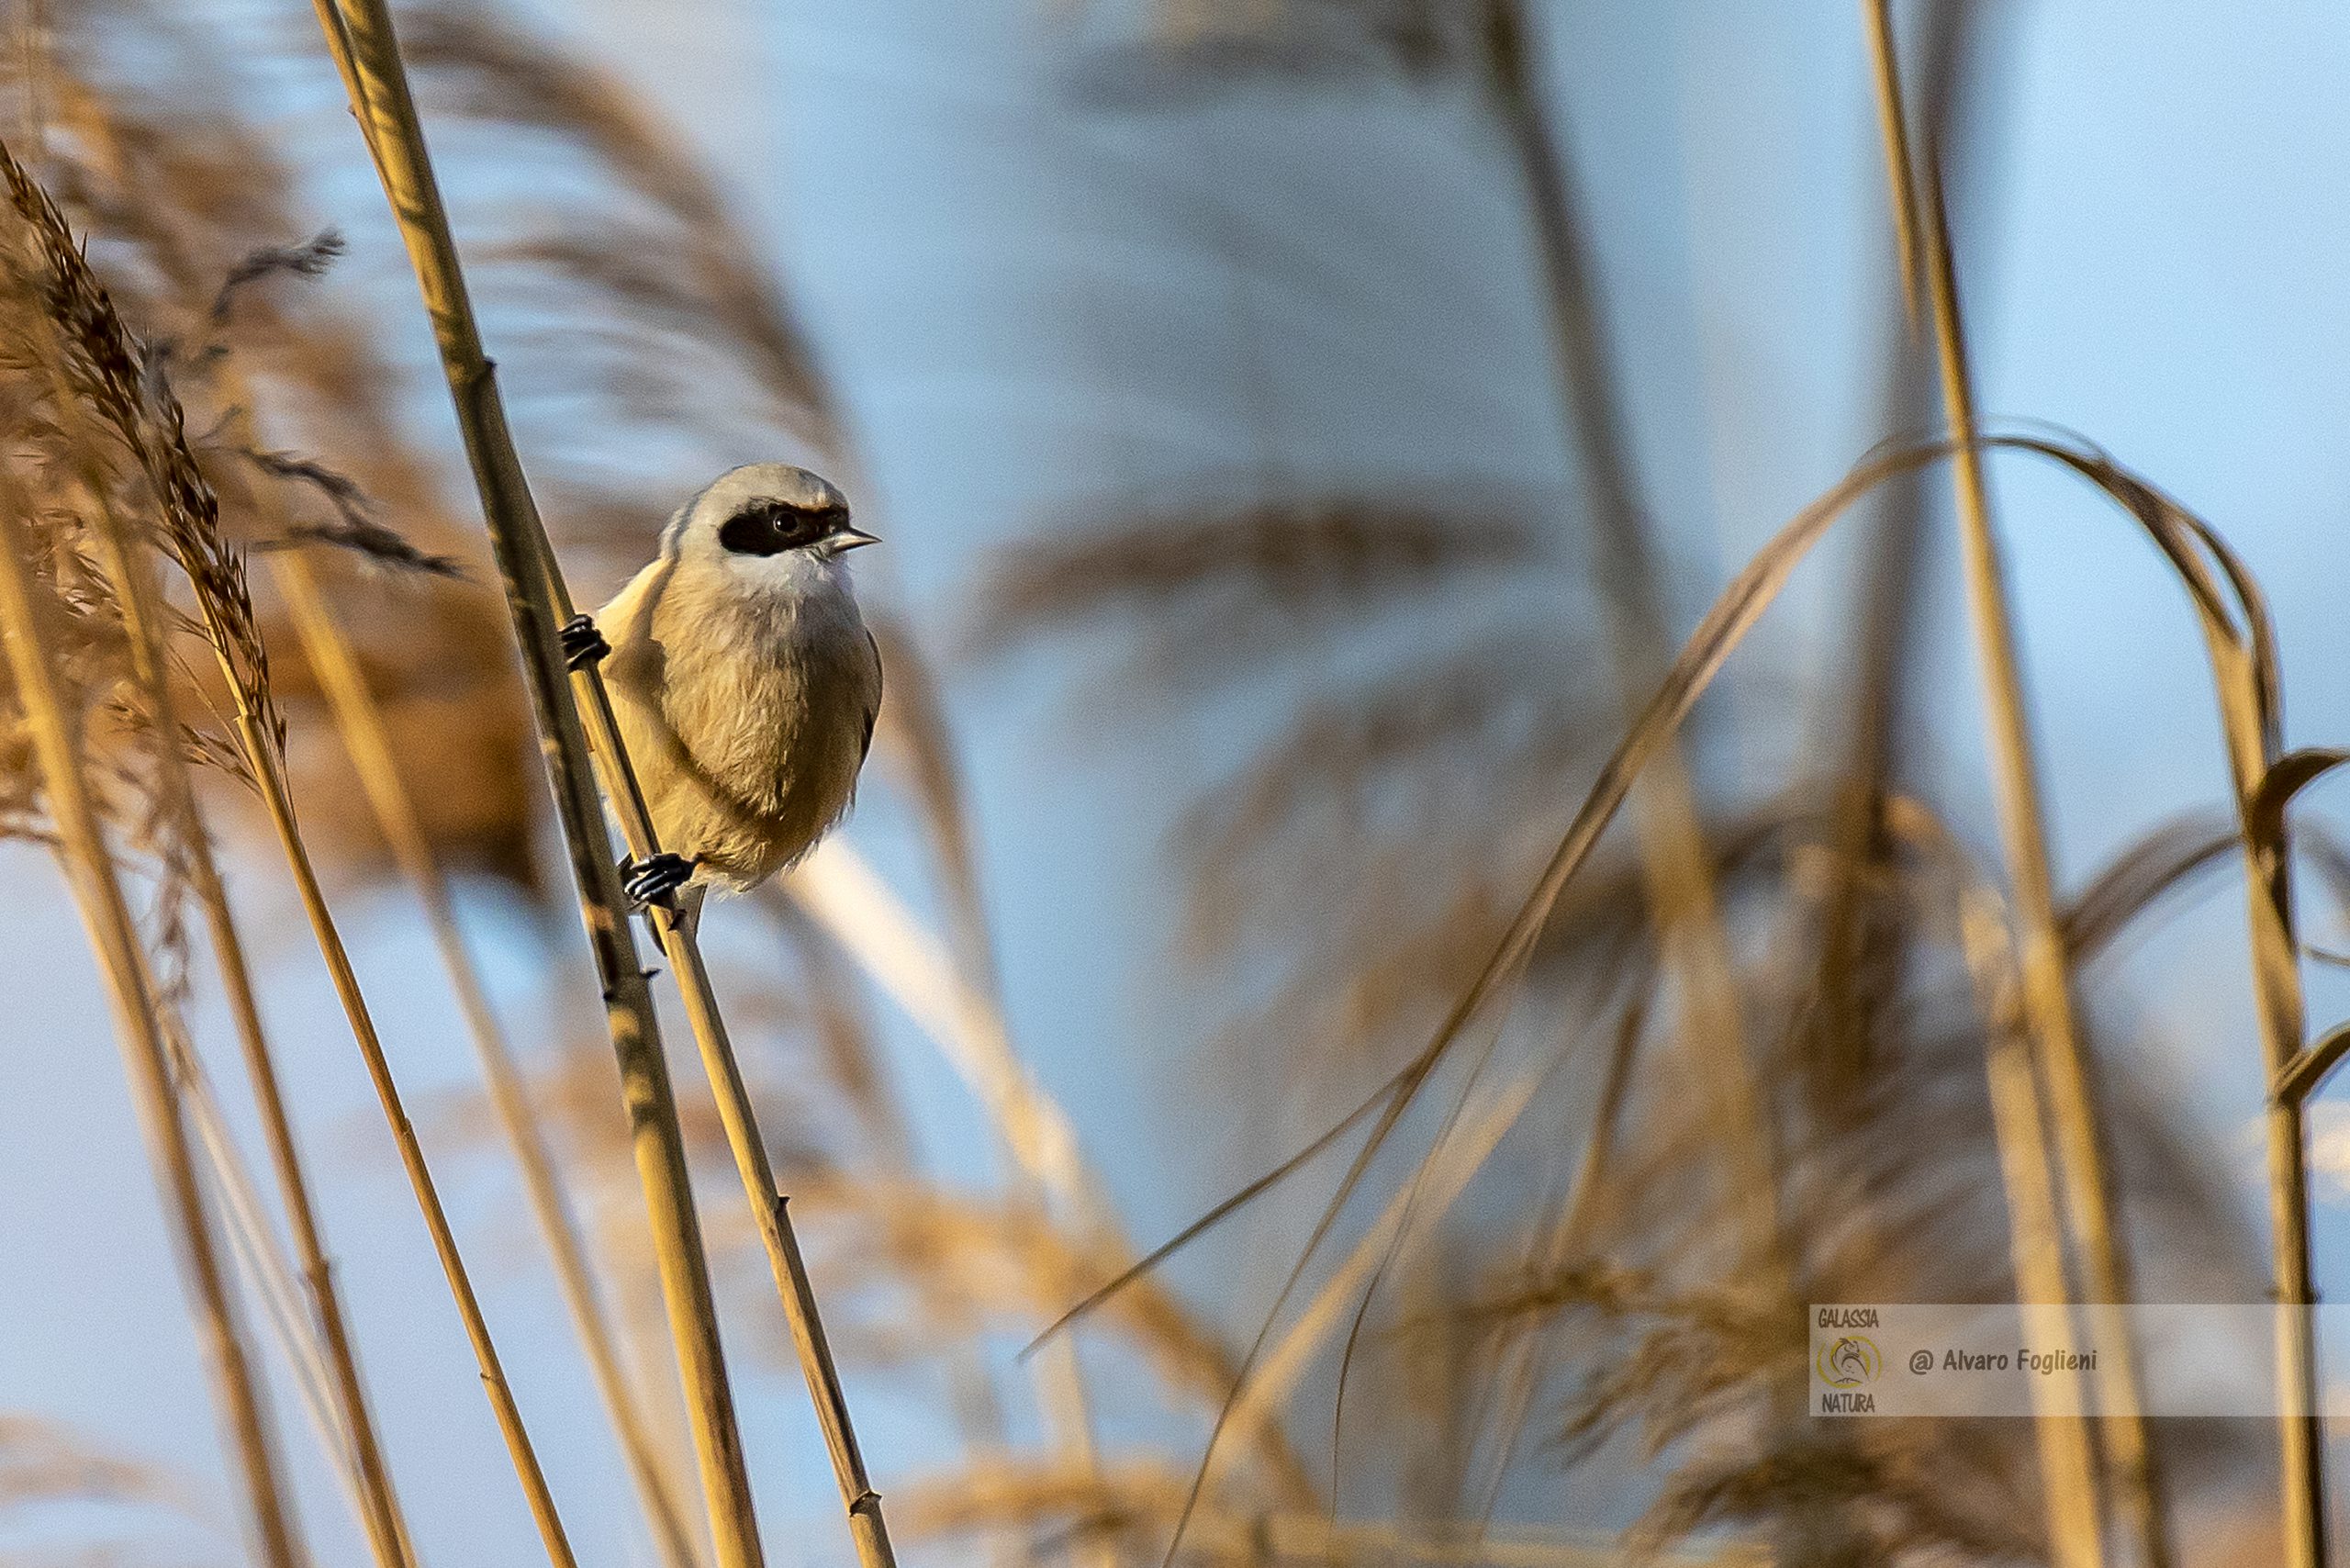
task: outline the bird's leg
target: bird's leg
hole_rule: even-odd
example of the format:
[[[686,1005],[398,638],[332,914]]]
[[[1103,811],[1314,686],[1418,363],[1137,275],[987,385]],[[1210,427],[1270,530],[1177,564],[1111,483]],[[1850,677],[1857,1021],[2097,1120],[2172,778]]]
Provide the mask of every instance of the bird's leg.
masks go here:
[[[576,671],[592,666],[610,655],[611,648],[591,616],[581,612],[574,616],[557,630],[557,641],[567,668]]]
[[[642,860],[624,860],[620,867],[624,890],[637,910],[655,904],[676,909],[676,894],[688,883],[699,860],[665,852]]]
[[[709,892],[708,884],[688,883],[666,893],[657,893],[651,899],[634,898],[631,907],[632,913],[650,916],[650,908],[656,905],[668,912],[669,923],[691,935],[698,928],[699,917]],[[666,855],[645,862],[623,861],[621,868],[624,879],[632,882],[645,874],[643,868],[650,866],[656,879],[666,878],[670,869],[661,863],[678,857]],[[652,929],[657,941],[660,935],[656,922]]]

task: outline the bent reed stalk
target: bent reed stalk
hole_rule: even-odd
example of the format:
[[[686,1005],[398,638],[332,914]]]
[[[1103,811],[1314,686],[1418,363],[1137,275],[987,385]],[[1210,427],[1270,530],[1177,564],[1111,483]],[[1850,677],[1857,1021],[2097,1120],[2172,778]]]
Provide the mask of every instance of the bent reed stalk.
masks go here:
[[[486,356],[387,9],[379,0],[318,0],[319,16],[399,226],[428,308],[490,532],[554,782],[623,1061],[642,1048],[657,1070],[657,1036],[630,937],[593,782],[598,761],[632,857],[643,859],[659,852],[599,675],[590,664],[565,694],[554,631],[573,613],[569,595],[511,442],[491,364]],[[677,981],[776,1281],[832,1460],[860,1561],[868,1568],[891,1568],[893,1559],[878,1496],[867,1475],[803,1261],[692,931],[673,911],[655,905],[652,918]],[[666,1287],[690,1285],[698,1295],[691,1334],[676,1296],[671,1310],[696,1395],[697,1439],[724,1568],[757,1568],[760,1553],[676,1122],[666,1082],[636,1121],[668,1143],[662,1179],[675,1189],[655,1217]],[[641,1157],[649,1190],[655,1173]]]
[[[2327,1560],[2322,1379],[2316,1344],[2304,1106],[2329,1045],[2306,1042],[2306,1014],[2291,887],[2292,852],[2287,806],[2292,792],[2332,766],[2340,753],[2282,754],[2281,685],[2274,628],[2257,582],[2219,534],[2142,483],[2127,490],[2127,504],[2156,535],[2196,602],[2206,643],[2228,756],[2243,856],[2256,1017],[2270,1088],[2264,1111],[2277,1338],[2284,1526],[2297,1568],[2317,1568]]]
[[[2167,1568],[2173,1558],[2143,1413],[2134,1353],[2120,1307],[2130,1298],[2128,1270],[2112,1203],[2094,1089],[2079,1032],[2055,907],[2042,787],[1999,541],[1991,516],[1964,328],[1934,144],[1919,156],[1910,142],[1889,0],[1862,0],[1885,141],[1884,152],[1902,254],[1921,263],[1944,407],[1953,443],[1952,477],[1961,527],[1964,577],[1980,669],[2004,857],[2019,928],[2021,1012],[2051,1101],[2063,1188],[2080,1243],[2088,1289],[2087,1308],[2098,1342],[2121,1347],[2120,1375],[2109,1383],[2106,1444],[2120,1517],[2148,1568]]]
[[[119,518],[99,498],[98,553],[122,613],[135,672],[150,708],[150,722],[163,739],[157,755],[167,810],[179,819],[191,886],[201,907],[255,1101],[330,1382],[330,1392],[356,1473],[370,1549],[382,1568],[413,1567],[407,1529],[386,1462],[270,1044],[263,1028],[243,946],[207,831],[200,818],[187,763],[173,740],[178,728],[155,610],[155,587],[147,562],[134,555]]]
[[[81,479],[95,521],[91,534],[123,624],[134,677],[148,707],[147,722],[160,738],[156,759],[164,811],[175,821],[191,890],[198,902],[255,1103],[330,1382],[328,1390],[349,1454],[364,1532],[380,1568],[413,1568],[414,1555],[367,1395],[272,1047],[263,1025],[244,945],[197,801],[191,769],[176,737],[181,732],[166,658],[166,634],[152,566],[133,540],[129,523],[106,498],[105,478],[86,465]],[[61,423],[95,422],[73,393],[51,331],[38,332],[34,352],[52,389]]]
[[[161,513],[155,543],[176,562],[193,587],[200,626],[234,701],[239,749],[267,812],[314,937],[378,1099],[472,1348],[486,1392],[544,1545],[555,1568],[573,1568],[574,1558],[421,1149],[405,1109],[366,1002],[312,865],[284,776],[279,721],[270,696],[266,652],[259,638],[241,562],[220,537],[217,500],[187,446],[178,403],[144,384],[140,354],[109,295],[82,257],[52,200],[2,144],[0,174],[48,269],[56,308],[73,336],[65,364],[65,390],[87,401],[126,446]]]
[[[0,538],[0,635],[30,730],[69,879],[105,980],[143,1131],[173,1227],[197,1334],[243,1484],[247,1518],[267,1568],[308,1568],[309,1558],[297,1533],[263,1394],[206,1208],[151,992],[152,981],[84,769],[79,727],[69,714],[54,672],[29,559],[24,498],[13,482],[0,478],[0,507],[13,514]]]
[[[348,640],[330,610],[311,564],[300,551],[273,553],[268,562],[303,649],[326,697],[378,827],[420,902],[479,1058],[492,1103],[523,1179],[528,1202],[554,1264],[556,1281],[666,1568],[695,1568],[697,1557],[676,1485],[628,1381],[569,1198],[523,1079],[457,922],[445,875],[397,763],[382,711]]]

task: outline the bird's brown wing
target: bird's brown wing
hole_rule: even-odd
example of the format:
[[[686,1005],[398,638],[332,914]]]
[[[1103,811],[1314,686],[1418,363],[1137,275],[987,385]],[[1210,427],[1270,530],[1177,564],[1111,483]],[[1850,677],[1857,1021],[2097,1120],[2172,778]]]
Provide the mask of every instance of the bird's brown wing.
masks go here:
[[[868,628],[866,633],[874,673],[873,700],[866,712],[858,764],[860,771],[868,755],[883,696],[885,678],[877,641]]]

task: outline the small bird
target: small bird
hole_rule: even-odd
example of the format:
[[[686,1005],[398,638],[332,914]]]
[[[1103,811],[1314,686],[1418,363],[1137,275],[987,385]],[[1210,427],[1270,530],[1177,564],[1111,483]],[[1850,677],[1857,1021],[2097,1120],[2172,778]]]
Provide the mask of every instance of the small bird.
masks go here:
[[[857,610],[844,555],[878,540],[853,526],[845,497],[824,478],[788,464],[739,466],[720,476],[677,512],[661,533],[659,555],[592,618],[565,628],[565,651],[574,659],[600,656],[616,716],[664,854],[627,868],[629,894],[640,902],[671,902],[682,889],[689,919],[711,884],[745,891],[803,856],[847,809],[874,732],[884,684],[878,649]]]

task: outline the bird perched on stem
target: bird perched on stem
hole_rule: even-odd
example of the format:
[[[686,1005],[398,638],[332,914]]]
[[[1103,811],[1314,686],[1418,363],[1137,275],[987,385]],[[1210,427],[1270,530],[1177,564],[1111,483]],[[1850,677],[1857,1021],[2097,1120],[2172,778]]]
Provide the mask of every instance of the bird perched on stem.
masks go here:
[[[744,891],[802,857],[849,806],[882,699],[882,672],[877,647],[858,611],[844,556],[878,540],[854,527],[843,495],[821,476],[788,464],[757,464],[724,473],[674,515],[661,535],[659,554],[600,610],[563,629],[565,653],[575,661],[600,657],[621,731],[664,853],[628,868],[629,892],[641,902],[666,902],[686,889],[692,913],[711,883]]]

